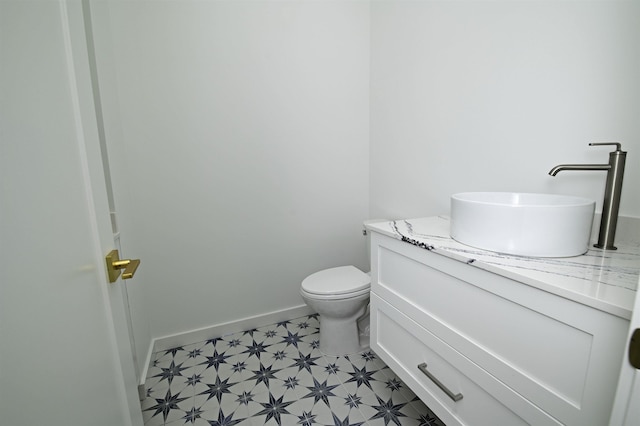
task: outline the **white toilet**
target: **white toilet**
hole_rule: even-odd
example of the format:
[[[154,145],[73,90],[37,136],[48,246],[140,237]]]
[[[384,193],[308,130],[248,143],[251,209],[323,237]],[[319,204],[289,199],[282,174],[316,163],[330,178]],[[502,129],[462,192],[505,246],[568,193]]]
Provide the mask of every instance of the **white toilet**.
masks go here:
[[[361,343],[358,321],[366,312],[369,303],[370,275],[353,266],[342,266],[319,271],[309,276],[302,281],[300,293],[306,304],[319,314],[320,328],[320,350],[324,355],[339,356],[360,352],[368,347],[368,338],[366,343]]]

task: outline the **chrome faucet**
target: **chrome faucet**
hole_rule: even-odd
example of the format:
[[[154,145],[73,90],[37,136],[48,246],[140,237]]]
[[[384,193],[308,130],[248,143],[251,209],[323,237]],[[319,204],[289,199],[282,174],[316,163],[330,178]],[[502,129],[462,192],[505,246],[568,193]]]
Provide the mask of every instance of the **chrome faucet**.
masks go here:
[[[550,170],[549,175],[554,176],[561,171],[568,170],[607,170],[607,175],[600,227],[598,242],[593,246],[606,250],[614,250],[618,249],[614,245],[615,233],[617,224],[626,156],[627,152],[621,150],[621,144],[616,142],[604,142],[602,143],[589,143],[590,146],[612,145],[616,146],[616,150],[609,153],[609,164],[588,164],[576,165],[572,164],[558,165]]]

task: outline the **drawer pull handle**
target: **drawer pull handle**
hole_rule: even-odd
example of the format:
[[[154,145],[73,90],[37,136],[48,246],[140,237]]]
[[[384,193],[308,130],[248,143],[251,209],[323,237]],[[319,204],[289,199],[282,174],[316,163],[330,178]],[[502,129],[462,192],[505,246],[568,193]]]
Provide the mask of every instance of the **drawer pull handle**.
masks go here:
[[[417,366],[420,371],[424,374],[432,381],[448,396],[455,402],[460,401],[463,397],[462,393],[455,394],[450,390],[443,384],[434,376],[427,370],[427,363],[422,363]]]

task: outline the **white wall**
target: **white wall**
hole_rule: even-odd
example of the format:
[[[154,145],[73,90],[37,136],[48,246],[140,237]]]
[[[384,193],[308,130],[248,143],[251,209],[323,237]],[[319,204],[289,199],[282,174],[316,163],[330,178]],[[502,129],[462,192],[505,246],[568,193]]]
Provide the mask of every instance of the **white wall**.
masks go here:
[[[337,1],[319,2],[203,1],[143,2],[98,2],[97,27],[111,29],[95,34],[110,60],[102,71],[102,92],[116,91],[105,115],[118,116],[106,130],[125,147],[119,158],[111,162],[125,161],[126,188],[114,182],[115,191],[128,191],[128,212],[134,215],[135,229],[123,234],[123,240],[135,233],[136,256],[143,260],[137,276],[145,283],[144,296],[153,338],[203,327],[304,304],[298,293],[301,280],[310,273],[333,265],[352,264],[366,268],[366,255],[360,224],[368,217],[369,4],[365,2]]]
[[[402,218],[449,213],[449,195],[456,192],[485,190],[564,193],[586,196],[597,200],[597,211],[601,209],[605,172],[563,172],[553,178],[547,175],[552,166],[562,163],[607,163],[609,147],[589,147],[587,143],[597,141],[620,141],[628,153],[621,207],[621,215],[640,217],[640,198],[638,188],[640,180],[640,58],[640,2],[528,1],[414,2],[396,0],[371,2],[371,158],[370,191],[371,215]]]
[[[568,193],[596,198],[600,209],[605,172],[564,172],[552,179],[546,172],[558,163],[606,163],[609,149],[588,147],[591,141],[618,140],[629,153],[621,214],[640,218],[639,175],[640,58],[635,43],[640,37],[640,10],[637,2],[517,2],[293,1],[183,1],[96,2],[99,58],[110,143],[120,162],[114,181],[115,192],[127,201],[121,220],[126,247],[143,261],[134,291],[134,316],[148,317],[153,338],[300,305],[298,285],[307,274],[326,267],[350,263],[367,268],[361,221],[369,217],[403,218],[448,213],[451,192],[489,190]]]

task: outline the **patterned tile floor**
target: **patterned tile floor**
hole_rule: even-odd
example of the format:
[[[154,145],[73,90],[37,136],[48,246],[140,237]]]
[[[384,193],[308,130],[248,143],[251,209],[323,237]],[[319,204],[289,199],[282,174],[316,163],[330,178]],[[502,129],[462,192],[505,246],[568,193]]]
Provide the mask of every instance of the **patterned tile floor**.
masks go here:
[[[213,425],[217,426],[300,425],[304,426],[415,425],[443,426],[441,422],[371,350],[343,357],[323,356],[318,349],[319,336],[317,315],[312,315],[161,352],[156,352],[146,380],[147,397],[142,404],[145,425]]]

